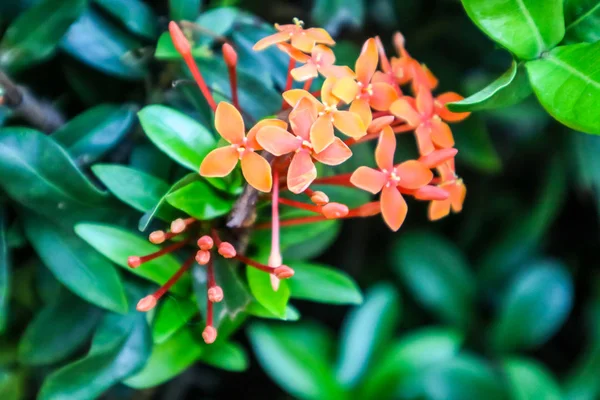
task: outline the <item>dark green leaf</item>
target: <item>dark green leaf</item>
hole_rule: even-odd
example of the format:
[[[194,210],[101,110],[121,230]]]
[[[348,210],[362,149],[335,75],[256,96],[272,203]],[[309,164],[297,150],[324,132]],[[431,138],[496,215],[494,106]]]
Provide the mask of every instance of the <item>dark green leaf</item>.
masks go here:
[[[288,282],[292,298],[296,298],[334,304],[360,304],[363,300],[361,292],[357,284],[346,273],[337,270],[331,267],[312,263],[291,261],[286,263],[295,270],[294,276]]]
[[[369,368],[374,353],[385,346],[392,335],[400,318],[400,298],[394,287],[389,284],[379,284],[368,291],[362,305],[354,309],[346,318],[343,325],[340,343],[340,353],[336,370],[337,380],[343,385],[349,387],[355,386]]]
[[[189,300],[170,296],[162,299],[152,323],[152,333],[154,343],[162,343],[169,339],[174,334],[187,324],[188,322],[198,311],[196,303]]]
[[[600,368],[600,347],[599,343],[595,343],[587,348],[586,348],[581,357],[576,363],[573,369],[565,380],[564,385],[564,399],[569,400],[590,400],[597,399],[600,392],[600,380],[597,379],[597,372]]]
[[[25,398],[26,386],[27,381],[27,377],[24,372],[10,372],[4,369],[0,369],[0,397],[4,400],[20,400]]]
[[[300,319],[300,315],[297,309],[288,303],[286,309],[284,317],[282,318],[274,314],[268,310],[258,302],[253,302],[248,305],[245,311],[249,314],[256,317],[270,319],[281,319],[287,321],[296,321]]]
[[[559,400],[563,399],[558,385],[552,376],[543,365],[531,360],[512,358],[503,361],[503,368],[509,380],[512,394],[510,399],[519,400],[533,400],[537,399],[552,400]]]
[[[6,32],[0,45],[0,65],[7,67],[12,71],[20,70],[31,66],[44,60],[52,55],[63,36],[67,31],[72,23],[79,18],[87,4],[87,0],[42,0],[14,20]]]
[[[525,348],[534,348],[543,344],[558,331],[566,319],[571,309],[573,301],[573,285],[570,276],[563,266],[557,262],[549,261],[540,261],[529,265],[515,279],[507,291],[500,308],[499,315],[492,332],[492,340],[495,347],[501,350],[509,350]]]
[[[156,17],[151,9],[147,4],[140,0],[93,0],[115,18],[119,20],[128,30],[137,35],[150,39],[155,39],[157,34]]]
[[[600,2],[597,0],[565,0],[564,9],[565,14],[566,32],[565,36],[567,40],[575,42],[588,42],[592,43],[600,40]]]
[[[202,0],[169,0],[170,18],[176,21],[182,20],[193,21],[197,18],[200,11]]]
[[[209,346],[200,358],[201,361],[217,368],[220,368],[228,371],[239,372],[245,371],[248,367],[249,362],[247,353],[238,343],[226,342],[213,346]]]
[[[76,233],[99,252],[116,264],[136,275],[162,285],[180,268],[180,264],[172,254],[166,254],[157,259],[145,263],[140,267],[133,269],[127,265],[128,257],[134,255],[141,256],[153,253],[161,248],[134,234],[119,227],[105,225],[80,223],[75,228]],[[189,291],[190,279],[186,273],[171,289],[174,293],[186,295]]]
[[[171,171],[174,166],[174,162],[165,154],[161,151],[149,141],[145,141],[134,147],[129,157],[129,165],[135,169],[139,170],[148,174],[164,180],[169,180],[171,176]]]
[[[7,239],[7,231],[8,227],[7,222],[7,214],[4,205],[0,204],[0,333],[3,333],[7,327],[9,310],[11,268],[11,261],[9,257],[9,251]]]
[[[233,208],[233,200],[228,200],[221,197],[206,183],[202,179],[191,183],[167,195],[166,199],[169,204],[200,220],[206,220],[213,219],[226,214]]]
[[[588,133],[600,134],[600,121],[597,117],[597,105],[600,101],[600,72],[597,67],[597,61],[600,57],[600,42],[592,44],[586,43],[557,47],[541,59],[525,63],[532,87],[541,104],[558,121],[571,128]]]
[[[271,282],[271,274],[258,270],[247,265],[246,271],[249,287],[252,294],[261,305],[265,307],[268,311],[281,318],[285,318],[286,314],[286,308],[290,295],[290,290],[287,279],[280,281],[278,290],[274,291]],[[259,259],[259,261],[264,261],[264,259]]]
[[[355,28],[363,25],[365,17],[365,2],[362,0],[315,0],[312,11],[312,19],[316,25],[321,26],[334,35],[338,34],[344,26],[348,25]]]
[[[205,11],[197,18],[196,23],[209,32],[211,32],[211,35],[201,35],[198,41],[204,44],[211,44],[214,40],[214,36],[225,36],[229,34],[240,14],[240,10],[235,7],[216,7]]]
[[[124,289],[116,269],[99,254],[71,231],[56,226],[49,221],[41,217],[27,214],[24,222],[26,235],[39,256],[53,274],[55,278],[77,295],[98,306],[113,311],[122,313],[127,311],[127,302]]]
[[[26,365],[44,365],[56,363],[63,360],[77,350],[88,340],[101,316],[100,310],[78,299],[63,289],[56,298],[39,312],[28,326],[19,343],[19,361]]]
[[[134,52],[142,46],[138,41],[124,32],[100,15],[89,8],[70,28],[62,40],[60,45],[62,50],[82,62],[106,74],[125,79],[142,79],[146,73],[146,67],[136,57]]]
[[[163,32],[160,37],[159,37],[154,56],[157,59],[165,61],[177,60],[181,59],[181,55],[177,51],[168,32]],[[212,53],[210,49],[207,46],[194,43],[193,42],[191,51],[194,58],[198,58],[209,57]]]
[[[562,0],[548,0],[541,2],[537,0],[462,0],[463,5],[472,21],[491,38],[518,56],[523,59],[532,59],[540,56],[543,52],[551,49],[562,40],[565,32]]]
[[[203,126],[186,115],[166,106],[156,105],[151,105],[142,109],[138,114],[143,128],[146,134],[154,144],[176,161],[185,167],[197,172],[206,153],[214,149],[216,142],[213,135]]]
[[[477,115],[471,115],[467,120],[453,127],[453,131],[456,143],[456,148],[459,149],[460,155],[457,160],[481,171],[491,173],[498,172],[502,167],[502,162],[492,142],[485,122]]]
[[[134,106],[129,105],[121,106],[103,104],[90,109],[80,114],[52,134],[52,138],[64,147],[73,158],[77,159],[78,163],[84,165],[91,164],[102,157],[119,143],[129,132],[135,121]]]
[[[426,232],[417,232],[415,233],[405,233],[399,240],[394,249],[393,258],[395,270],[417,299],[425,307],[438,314],[445,320],[461,326],[465,325],[471,320],[473,312],[473,303],[476,289],[474,278],[464,257],[455,245],[439,235]]]
[[[520,102],[531,94],[531,88],[527,76],[524,65],[513,61],[509,70],[493,82],[478,92],[460,101],[447,104],[448,109],[454,112],[464,112],[498,108],[510,106]]]

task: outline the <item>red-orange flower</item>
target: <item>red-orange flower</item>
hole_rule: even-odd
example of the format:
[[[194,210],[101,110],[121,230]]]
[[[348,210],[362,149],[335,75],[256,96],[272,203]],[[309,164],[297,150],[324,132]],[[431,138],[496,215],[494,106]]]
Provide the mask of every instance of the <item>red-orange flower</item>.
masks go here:
[[[466,187],[464,184],[463,180],[456,175],[454,167],[454,160],[450,160],[437,167],[442,182],[437,186],[446,191],[449,196],[447,200],[437,200],[431,201],[428,211],[428,218],[433,221],[440,219],[448,215],[451,210],[455,213],[461,212],[466,195]]]
[[[321,28],[313,28],[303,29],[303,22],[295,18],[293,24],[286,24],[284,25],[274,24],[278,32],[268,36],[258,41],[253,47],[254,50],[259,51],[275,44],[282,43],[290,41],[291,45],[295,48],[306,53],[310,53],[315,44],[335,45],[335,42],[326,30]]]
[[[236,108],[229,103],[221,102],[217,107],[215,114],[215,125],[217,132],[231,145],[218,148],[210,152],[203,160],[200,167],[200,174],[205,177],[222,177],[228,175],[235,167],[240,159],[243,176],[247,182],[256,189],[265,192],[270,192],[272,185],[271,169],[268,162],[256,152],[262,149],[255,137],[259,129],[268,125],[286,128],[287,124],[280,120],[266,120],[258,122],[245,136],[245,128],[242,116]]]
[[[396,145],[395,135],[388,125],[382,132],[376,150],[375,157],[379,170],[363,166],[358,168],[351,176],[350,181],[357,187],[375,194],[381,192],[380,203],[382,214],[385,222],[392,230],[397,231],[404,221],[408,210],[407,205],[398,187],[410,190],[416,190],[428,184],[433,177],[432,172],[418,161],[410,160],[395,166],[393,161]]]
[[[318,111],[309,98],[303,97],[288,116],[293,134],[289,132],[284,128],[275,126],[267,126],[260,129],[257,133],[257,140],[265,150],[277,156],[294,153],[288,169],[287,184],[290,191],[297,194],[305,191],[318,175],[312,158],[327,165],[337,165],[347,160],[352,154],[351,150],[338,138],[334,137],[333,142],[321,151],[317,152],[312,144],[311,135],[312,128],[318,120]]]
[[[290,57],[304,65],[291,70],[292,77],[297,81],[304,81],[318,77],[319,73],[326,77],[354,77],[354,73],[348,66],[340,66],[334,65],[335,61],[335,57],[334,53],[329,47],[322,45],[315,45],[310,56],[287,43],[283,43],[278,45],[281,50],[287,53]]]

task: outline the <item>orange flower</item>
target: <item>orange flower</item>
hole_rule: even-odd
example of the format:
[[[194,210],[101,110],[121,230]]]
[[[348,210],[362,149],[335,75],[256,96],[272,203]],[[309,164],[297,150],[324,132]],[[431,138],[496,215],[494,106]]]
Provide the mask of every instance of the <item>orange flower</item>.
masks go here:
[[[275,28],[279,31],[260,40],[253,46],[253,50],[258,51],[263,50],[268,47],[275,44],[282,43],[290,41],[292,46],[297,49],[306,53],[310,53],[315,44],[335,45],[335,41],[331,37],[327,31],[321,28],[314,28],[304,29],[302,21],[294,17],[294,24],[287,24],[283,25],[275,24]]]
[[[363,101],[370,105],[373,109],[380,111],[387,111],[392,103],[398,96],[393,86],[385,82],[378,82],[372,83],[371,81],[377,69],[379,61],[379,56],[375,39],[371,38],[365,44],[362,52],[355,64],[356,76],[356,80],[350,77],[346,77],[338,80],[333,88],[333,94],[348,104],[354,101]]]
[[[448,199],[444,200],[437,200],[431,201],[428,211],[428,218],[432,221],[440,219],[448,215],[451,210],[455,213],[461,212],[466,195],[466,187],[462,179],[457,177],[454,166],[454,160],[450,160],[437,167],[442,182],[437,186],[448,193]]]
[[[374,194],[381,192],[380,203],[381,211],[385,222],[392,230],[397,231],[401,226],[406,216],[408,208],[399,188],[411,190],[416,190],[428,184],[433,177],[432,172],[418,161],[410,160],[394,166],[393,160],[396,146],[395,135],[390,127],[386,126],[381,133],[375,154],[378,170],[363,166],[358,168],[351,176],[350,181],[357,187]]]
[[[265,126],[276,126],[287,129],[287,124],[280,120],[266,120],[258,122],[245,136],[245,126],[241,115],[237,109],[229,103],[221,102],[217,107],[215,114],[215,125],[217,132],[231,145],[218,148],[210,152],[203,160],[200,167],[200,175],[207,177],[222,177],[228,175],[235,167],[240,159],[243,176],[247,182],[256,189],[265,192],[270,192],[272,185],[271,169],[268,162],[255,152],[262,149],[255,137],[259,129]]]
[[[317,152],[312,143],[311,138],[312,129],[320,117],[314,103],[309,98],[303,97],[297,104],[289,115],[289,119],[293,134],[289,132],[283,127],[271,126],[262,127],[257,133],[257,140],[264,149],[276,156],[280,156],[290,153],[294,153],[287,175],[287,184],[290,191],[297,194],[305,191],[317,176],[316,168],[313,162],[313,158],[318,161],[328,165],[338,165],[350,158],[352,154],[351,150],[338,138],[334,137],[333,142],[321,151]]]
[[[318,114],[318,117],[310,129],[310,141],[316,153],[320,153],[333,143],[335,138],[334,131],[334,127],[346,135],[356,139],[366,135],[366,129],[360,117],[354,113],[349,111],[341,111],[336,108],[340,100],[335,96],[331,94],[331,88],[336,83],[336,78],[327,78],[324,83],[321,92],[322,103],[308,92],[300,89],[293,89],[283,93],[283,98],[290,106],[295,107],[303,98],[307,98],[314,106]]]
[[[436,97],[435,102],[434,100],[435,113],[440,116],[444,120],[450,122],[459,122],[467,118],[471,113],[469,112],[455,113],[450,111],[446,106],[447,103],[459,101],[464,99],[464,97],[454,92],[445,92]]]
[[[295,48],[287,43],[278,44],[278,48],[285,52],[293,59],[306,65],[290,70],[292,77],[297,81],[304,81],[318,77],[319,72],[326,77],[354,77],[354,72],[346,66],[338,66],[334,65],[335,61],[335,57],[334,53],[329,47],[322,45],[314,45],[310,56]]]

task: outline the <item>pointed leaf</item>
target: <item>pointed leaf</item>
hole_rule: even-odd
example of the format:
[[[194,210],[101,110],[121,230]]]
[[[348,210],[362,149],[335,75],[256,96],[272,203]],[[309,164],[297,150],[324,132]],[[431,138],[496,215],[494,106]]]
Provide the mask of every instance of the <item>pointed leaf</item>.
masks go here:
[[[162,343],[170,338],[183,327],[188,324],[189,320],[199,311],[195,302],[185,299],[178,298],[170,296],[161,300],[160,306],[154,317],[152,324],[152,334],[154,343]]]
[[[248,356],[244,348],[239,345],[239,344],[231,342],[226,342],[213,346],[208,346],[205,352],[200,357],[201,361],[214,367],[226,370],[226,371],[239,372],[245,371],[248,367],[249,361]]]
[[[503,360],[502,366],[509,380],[512,394],[511,398],[517,400],[532,400],[542,398],[546,400],[559,400],[563,399],[558,384],[548,370],[542,365],[532,360],[513,358]]]
[[[360,304],[363,300],[361,292],[355,281],[345,273],[328,266],[304,262],[297,262],[291,261],[286,264],[293,268],[295,272],[294,276],[287,281],[291,292],[291,297],[325,303],[338,304]]]
[[[147,4],[140,0],[94,0],[96,3],[112,16],[121,22],[130,32],[148,39],[155,39],[157,34],[157,21],[153,11]]]
[[[565,0],[565,15],[566,31],[565,38],[570,41],[577,42],[586,42],[593,43],[600,40],[600,3],[596,0]]]
[[[286,314],[286,308],[290,295],[290,290],[287,279],[280,281],[280,285],[278,290],[274,291],[271,284],[270,274],[248,266],[246,268],[246,273],[250,290],[252,294],[260,304],[273,314],[281,318],[284,318]]]
[[[169,0],[169,8],[170,12],[169,14],[171,19],[176,21],[180,20],[184,20],[193,21],[197,18],[200,11],[202,0]]]
[[[225,199],[221,197],[204,181],[198,180],[191,183],[167,195],[166,198],[167,202],[176,208],[183,211],[191,216],[201,220],[210,220],[227,214],[233,208],[233,200]]]

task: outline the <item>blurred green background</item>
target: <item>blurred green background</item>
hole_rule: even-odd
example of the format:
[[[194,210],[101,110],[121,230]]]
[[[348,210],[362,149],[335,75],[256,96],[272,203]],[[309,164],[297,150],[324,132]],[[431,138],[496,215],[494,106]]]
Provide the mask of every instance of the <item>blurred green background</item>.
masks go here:
[[[427,221],[425,203],[409,202],[409,216],[400,231],[393,235],[378,217],[310,227],[290,235],[284,257],[310,260],[306,281],[291,287],[293,309],[283,313],[300,313],[298,322],[254,318],[259,314],[273,318],[269,311],[244,310],[245,324],[230,322],[231,339],[213,351],[196,343],[203,324],[195,303],[172,297],[166,312],[178,328],[141,378],[138,373],[159,345],[148,338],[146,316],[126,308],[148,292],[148,285],[118,271],[100,252],[116,263],[107,238],[99,239],[93,225],[72,230],[76,224],[102,222],[134,232],[139,219],[187,171],[160,151],[149,132],[144,132],[135,113],[150,104],[164,103],[187,114],[213,136],[210,113],[193,84],[171,82],[186,78],[177,55],[163,34],[170,19],[196,21],[194,53],[213,88],[226,93],[227,75],[218,54],[220,36],[232,39],[240,56],[241,100],[254,116],[264,116],[278,108],[272,93],[283,85],[287,59],[271,51],[257,56],[249,50],[254,42],[272,31],[272,22],[287,23],[297,16],[311,26],[323,26],[335,37],[338,63],[352,66],[365,39],[378,34],[392,55],[391,34],[402,31],[410,54],[424,63],[441,79],[438,93],[454,90],[466,96],[480,90],[511,66],[511,54],[495,45],[470,21],[459,0],[317,0],[313,1],[193,0],[1,0],[0,11],[0,88],[5,96],[0,117],[0,399],[36,398],[53,399],[194,399],[201,398],[434,399],[600,399],[600,288],[598,211],[600,191],[600,138],[569,130],[550,118],[533,95],[511,107],[474,113],[468,120],[452,126],[458,149],[457,170],[469,188],[463,212],[434,223]],[[149,175],[135,176],[138,192],[133,202],[116,178],[124,171],[103,169],[99,164],[123,164]],[[323,287],[309,285],[310,267],[324,264],[345,272]],[[35,114],[11,104],[9,79],[34,98]],[[372,144],[358,146],[347,170],[372,161]],[[417,156],[413,137],[399,136],[399,159]],[[253,238],[256,255],[269,246],[263,231]],[[364,192],[339,193],[345,202],[365,202]],[[139,243],[126,232],[111,239]],[[91,186],[109,187],[112,198]],[[360,296],[350,277],[359,285],[365,300],[359,305]],[[171,129],[195,127],[184,121]],[[143,245],[130,245],[132,252],[142,252]],[[206,277],[192,273],[194,285]],[[233,194],[240,184],[227,182]],[[114,288],[114,297],[102,296]],[[98,275],[104,279],[93,289]]]

